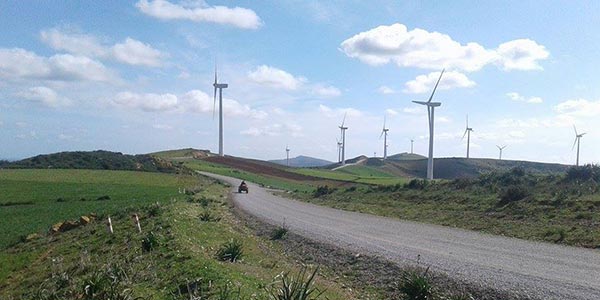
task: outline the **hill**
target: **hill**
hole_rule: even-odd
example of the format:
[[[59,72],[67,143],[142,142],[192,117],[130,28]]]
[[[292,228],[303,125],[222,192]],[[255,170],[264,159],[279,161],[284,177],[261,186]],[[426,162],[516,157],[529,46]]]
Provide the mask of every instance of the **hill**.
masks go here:
[[[404,153],[400,153],[386,157],[391,160],[401,160],[399,161],[408,160],[414,160],[427,159],[427,157],[419,154],[403,152]]]
[[[297,157],[289,159],[289,167],[319,167],[328,165],[334,163],[329,161],[321,159],[305,156],[297,156]],[[282,159],[280,160],[268,160],[270,162],[282,165],[287,166],[287,159]]]
[[[191,148],[183,148],[185,149],[169,150],[156,152],[147,154],[149,155],[166,159],[200,159],[213,156],[216,154],[211,153],[210,150],[203,150]]]
[[[89,151],[63,152],[51,154],[41,155],[21,160],[14,162],[6,163],[1,167],[15,169],[87,169],[110,170],[126,170],[173,173],[178,169],[171,163],[160,158],[149,155],[129,155],[118,152],[114,152],[98,150],[96,151]]]

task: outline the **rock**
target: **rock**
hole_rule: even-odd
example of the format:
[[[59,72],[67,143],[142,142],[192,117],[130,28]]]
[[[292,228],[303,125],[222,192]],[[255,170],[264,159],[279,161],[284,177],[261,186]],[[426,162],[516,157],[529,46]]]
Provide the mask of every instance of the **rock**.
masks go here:
[[[91,222],[91,218],[87,216],[81,216],[79,219],[79,224],[82,225],[86,225]]]
[[[52,225],[50,230],[52,233],[56,233],[60,231],[60,229],[63,225],[63,222],[58,222],[60,223],[55,223],[57,224]]]
[[[76,222],[72,221],[65,221],[67,222],[63,222],[59,229],[60,232],[64,232],[78,227],[80,225]]]
[[[27,235],[25,239],[27,241],[31,241],[35,239],[37,239],[41,236],[37,233],[33,233],[28,235]]]

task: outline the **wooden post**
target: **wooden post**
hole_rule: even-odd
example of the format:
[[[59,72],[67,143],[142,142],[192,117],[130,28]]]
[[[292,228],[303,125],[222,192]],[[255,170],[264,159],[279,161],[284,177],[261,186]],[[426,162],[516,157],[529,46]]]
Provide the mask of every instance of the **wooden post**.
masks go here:
[[[113,234],[113,229],[112,222],[110,216],[109,216],[107,221],[107,225],[109,233],[112,234]]]
[[[143,232],[141,230],[141,226],[139,220],[139,218],[137,214],[133,214],[132,217],[139,233]]]

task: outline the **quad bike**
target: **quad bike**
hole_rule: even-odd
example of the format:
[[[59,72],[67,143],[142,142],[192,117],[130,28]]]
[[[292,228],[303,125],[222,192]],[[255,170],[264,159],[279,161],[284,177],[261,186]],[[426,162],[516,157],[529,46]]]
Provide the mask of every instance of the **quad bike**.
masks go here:
[[[242,193],[243,192],[248,193],[248,187],[246,183],[244,182],[242,182],[238,188],[238,193]]]

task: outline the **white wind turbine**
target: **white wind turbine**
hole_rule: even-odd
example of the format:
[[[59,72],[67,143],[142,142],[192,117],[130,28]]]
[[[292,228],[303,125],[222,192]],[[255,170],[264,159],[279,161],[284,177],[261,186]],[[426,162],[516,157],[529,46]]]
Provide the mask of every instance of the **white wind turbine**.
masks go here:
[[[341,140],[342,145],[341,152],[341,164],[344,165],[345,165],[345,131],[349,128],[344,126],[346,117],[346,113],[345,112],[343,120],[340,126],[339,127],[341,131],[341,135],[342,141]]]
[[[579,162],[580,146],[580,140],[582,136],[586,134],[587,133],[584,133],[578,134],[575,125],[573,125],[575,133],[575,138],[572,149],[574,149],[576,143],[577,145],[577,151],[576,166],[579,166]]]
[[[223,106],[222,91],[224,88],[228,88],[228,84],[224,83],[218,83],[217,74],[217,68],[215,64],[215,79],[213,84],[214,90],[213,114],[213,119],[214,117],[216,103],[217,89],[219,90],[219,156],[224,156],[223,147]]]
[[[289,154],[290,150],[288,145],[286,145],[286,163],[289,168]]]
[[[389,129],[390,128],[386,128],[386,118],[384,115],[384,119],[383,126],[381,134],[379,138],[381,139],[382,136],[384,136],[384,151],[383,158],[384,160],[387,159],[387,148],[388,146],[387,141],[387,137]]]
[[[414,153],[413,150],[414,142],[414,138],[410,140],[411,142],[411,152],[409,153],[413,154]]]
[[[499,150],[499,160],[503,159],[502,158],[502,153],[503,149],[507,147],[507,145],[503,145],[503,146],[496,145]]]
[[[468,114],[466,117],[466,128],[462,138],[463,140],[466,134],[467,138],[467,153],[466,157],[467,159],[469,158],[470,150],[470,135],[473,130],[473,129],[469,127],[468,122]]]
[[[341,162],[341,155],[342,147],[342,143],[337,137],[336,140],[337,144],[338,158],[338,163]]]
[[[427,106],[428,113],[429,133],[429,150],[427,170],[427,179],[432,180],[433,178],[433,153],[434,131],[434,111],[435,107],[441,106],[441,102],[431,102],[440,81],[445,70],[442,70],[439,78],[436,84],[428,101],[413,101],[414,103]]]

